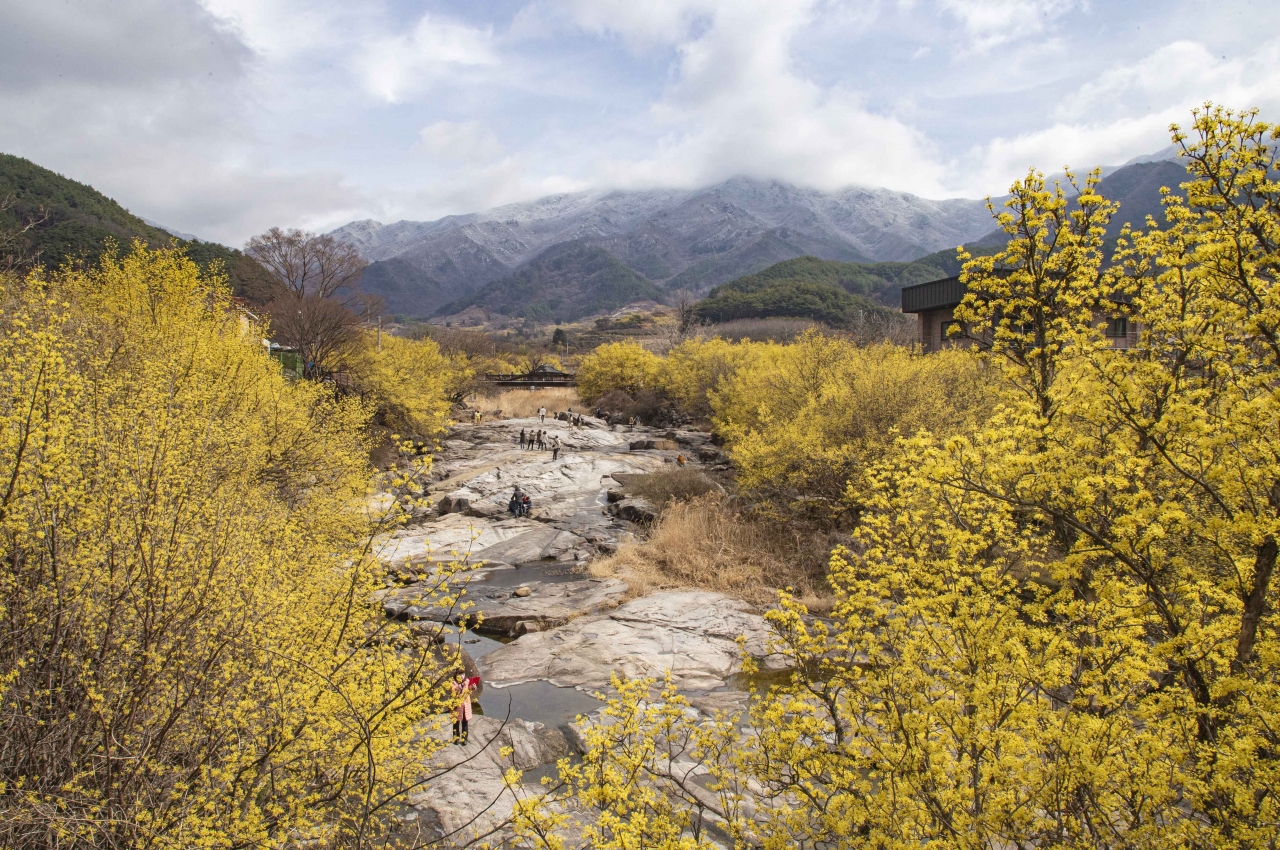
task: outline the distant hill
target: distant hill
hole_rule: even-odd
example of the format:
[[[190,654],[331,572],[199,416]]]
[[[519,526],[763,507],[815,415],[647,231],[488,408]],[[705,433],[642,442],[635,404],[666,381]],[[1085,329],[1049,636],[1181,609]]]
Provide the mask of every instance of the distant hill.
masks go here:
[[[704,321],[715,324],[743,319],[783,317],[810,319],[834,326],[843,326],[853,323],[860,313],[887,313],[886,308],[861,295],[851,295],[843,289],[825,281],[749,276],[714,288],[708,297],[696,305],[697,316]]]
[[[1117,170],[1106,177],[1099,184],[1098,191],[1106,198],[1120,202],[1120,208],[1107,230],[1107,239],[1117,238],[1125,223],[1131,223],[1134,229],[1146,230],[1146,218],[1151,215],[1163,224],[1162,187],[1169,187],[1174,195],[1186,196],[1179,188],[1180,184],[1191,181],[1183,160],[1164,160],[1134,163]]]
[[[251,294],[260,291],[265,272],[257,262],[238,251],[215,243],[182,240],[132,214],[113,200],[88,185],[74,181],[17,156],[0,153],[0,199],[10,199],[14,205],[0,216],[0,226],[14,226],[43,216],[45,220],[27,233],[31,248],[39,252],[38,261],[47,267],[79,262],[96,263],[110,239],[125,250],[135,238],[153,248],[177,243],[189,256],[204,268],[220,260],[238,294]]]
[[[403,221],[388,225],[369,220],[350,223],[332,234],[355,245],[371,263],[361,284],[365,291],[384,296],[391,312],[420,317],[457,310],[456,304],[493,304],[493,290],[475,300],[469,297],[489,284],[511,278],[558,246],[589,243],[602,249],[637,276],[669,292],[685,289],[703,295],[721,285],[759,274],[788,275],[795,281],[824,282],[895,308],[901,287],[958,273],[953,247],[964,243],[976,251],[995,251],[1007,238],[994,227],[983,201],[958,199],[935,201],[888,190],[857,187],[828,193],[773,181],[737,177],[704,189],[590,192],[561,195],[428,222]],[[1176,186],[1187,179],[1180,161],[1158,158],[1107,170],[1100,190],[1123,205],[1107,236],[1113,240],[1126,220],[1140,227],[1148,213],[1160,213],[1160,186]],[[829,265],[791,266],[786,262],[806,257]],[[558,298],[565,303],[589,303],[570,297],[562,285]]]
[[[753,275],[743,277],[712,290],[712,298],[718,292],[734,290],[741,291],[756,289],[761,283],[786,281],[824,284],[837,287],[850,294],[870,298],[888,307],[896,307],[899,301],[899,292],[903,287],[955,274],[958,270],[954,249],[936,253],[912,262],[851,263],[823,260],[816,257],[806,256],[778,263]]]
[[[452,315],[471,307],[479,307],[498,314],[547,322],[570,322],[584,317],[613,311],[630,303],[665,300],[665,293],[650,281],[639,275],[601,247],[587,242],[574,242],[556,246],[540,255],[518,272],[488,284],[469,296],[454,301],[436,310],[437,315]]]
[[[833,261],[807,256],[781,262],[761,271],[715,287],[697,306],[698,315],[707,322],[718,323],[742,318],[803,317],[836,325],[845,324],[859,311],[883,312],[899,309],[902,287],[959,274],[960,266],[952,249],[937,252],[912,262],[853,263]],[[967,246],[975,254],[993,252],[993,247]]]
[[[840,262],[806,256],[781,262],[714,288],[696,309],[705,320],[714,322],[777,316],[801,316],[836,324],[842,310],[866,306],[861,302],[845,302],[830,292],[831,288],[896,310],[901,302],[901,290],[907,286],[956,275],[962,270],[954,249],[945,249],[909,262]],[[1125,223],[1145,230],[1148,215],[1162,221],[1162,187],[1169,187],[1179,195],[1178,185],[1189,178],[1181,161],[1164,159],[1134,163],[1112,171],[1099,183],[1099,192],[1106,198],[1120,202],[1120,208],[1107,230],[1108,256]],[[972,255],[992,254],[1003,246],[1009,237],[998,228],[964,246]]]

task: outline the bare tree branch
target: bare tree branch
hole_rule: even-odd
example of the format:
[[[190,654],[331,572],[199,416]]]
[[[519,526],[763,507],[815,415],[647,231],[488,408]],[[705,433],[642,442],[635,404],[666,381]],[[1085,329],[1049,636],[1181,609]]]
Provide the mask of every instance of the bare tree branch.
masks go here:
[[[354,290],[367,263],[353,246],[340,242],[329,235],[318,235],[297,229],[284,230],[274,228],[250,239],[244,251],[264,266],[280,284],[296,296],[312,296],[331,299],[341,289]]]

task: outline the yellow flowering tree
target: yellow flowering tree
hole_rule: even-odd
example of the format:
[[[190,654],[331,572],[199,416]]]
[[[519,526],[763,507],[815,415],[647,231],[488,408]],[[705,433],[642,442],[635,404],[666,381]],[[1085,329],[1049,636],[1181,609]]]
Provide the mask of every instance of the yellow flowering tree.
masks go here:
[[[717,337],[708,339],[700,336],[685,340],[671,349],[662,361],[661,384],[664,392],[686,412],[706,420],[711,414],[710,395],[725,381],[739,370],[746,367],[763,347],[746,341],[736,343]]]
[[[633,342],[605,343],[584,357],[577,372],[577,386],[580,397],[587,403],[593,403],[610,391],[621,390],[631,394],[643,389],[655,389],[659,385],[661,370],[661,360],[656,355]]]
[[[444,431],[450,407],[450,400],[471,377],[471,370],[442,356],[438,344],[429,339],[414,340],[383,334],[380,341],[374,332],[364,332],[344,363],[354,390],[372,409],[383,425],[431,439]]]
[[[840,595],[831,628],[807,621],[794,603],[773,616],[805,685],[757,708],[757,724],[789,730],[761,737],[765,779],[795,795],[817,792],[818,806],[799,806],[775,823],[776,834],[811,840],[820,833],[892,847],[934,842],[971,846],[1259,847],[1274,841],[1279,803],[1280,654],[1274,573],[1280,517],[1280,400],[1277,396],[1277,266],[1280,262],[1280,186],[1274,179],[1276,129],[1246,115],[1210,108],[1195,115],[1194,142],[1177,132],[1190,170],[1185,201],[1169,196],[1165,223],[1126,236],[1112,269],[1102,271],[1101,239],[1112,204],[1090,197],[1073,212],[1035,176],[1014,186],[1004,224],[1012,242],[994,263],[972,261],[965,270],[972,294],[960,316],[981,334],[990,322],[990,357],[1005,379],[1001,406],[987,427],[945,443],[923,436],[900,446],[874,479],[872,507],[848,548],[833,559],[833,584]],[[1142,326],[1136,349],[1113,350],[1099,328],[1116,292]]]
[[[7,847],[204,847],[365,846],[386,829],[391,804],[421,780],[421,758],[438,746],[420,723],[449,710],[448,664],[387,619],[368,601],[383,579],[370,550],[372,535],[396,515],[369,516],[365,406],[309,382],[287,383],[260,345],[261,333],[232,309],[223,282],[206,280],[181,253],[139,248],[92,271],[0,279],[0,665],[0,843]]]
[[[848,481],[857,480],[866,466],[883,456],[898,434],[912,434],[921,428],[948,434],[976,423],[986,410],[989,394],[981,365],[965,352],[948,351],[927,359],[915,356],[908,350],[887,343],[865,346],[810,330],[789,345],[758,344],[749,368],[738,369],[711,393],[714,425],[727,442],[743,487],[789,491],[836,502],[844,495]]]
[[[594,722],[582,722],[586,751],[580,761],[564,758],[558,764],[558,779],[544,778],[545,795],[533,795],[521,790],[518,772],[507,776],[507,785],[518,798],[513,819],[515,836],[521,847],[558,850],[574,847],[613,850],[648,847],[664,850],[710,850],[726,837],[740,838],[745,777],[731,770],[739,744],[733,721],[729,716],[699,717],[668,677],[663,683],[652,679],[622,680],[615,676],[612,681],[613,694]]]
[[[711,753],[710,776],[741,775],[747,794],[733,836],[769,848],[937,847],[1252,848],[1274,846],[1280,815],[1280,597],[1275,576],[1280,524],[1280,184],[1275,178],[1278,129],[1246,114],[1206,106],[1187,135],[1175,130],[1190,172],[1184,199],[1168,196],[1165,220],[1125,234],[1113,265],[1103,268],[1102,233],[1115,206],[1096,196],[1072,209],[1036,175],[1014,185],[1004,225],[1012,240],[995,261],[966,264],[971,294],[960,314],[982,341],[1000,393],[989,420],[946,439],[923,431],[893,443],[860,481],[865,506],[851,541],[832,556],[833,615],[819,620],[786,595],[769,619],[794,671],[791,680],[755,700],[739,747]],[[1124,310],[1141,324],[1135,348],[1112,349],[1101,327],[1110,310]],[[690,830],[644,842],[635,827],[632,846],[687,847]],[[619,712],[646,704],[643,697],[623,691]],[[618,791],[622,781],[604,773],[596,780]],[[691,802],[672,797],[691,818]]]

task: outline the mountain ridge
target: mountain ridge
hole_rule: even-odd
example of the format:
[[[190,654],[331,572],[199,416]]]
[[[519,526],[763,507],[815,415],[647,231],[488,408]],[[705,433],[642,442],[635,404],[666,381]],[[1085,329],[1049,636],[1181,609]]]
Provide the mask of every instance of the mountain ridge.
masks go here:
[[[475,306],[506,316],[544,322],[570,322],[602,312],[609,312],[638,301],[662,302],[666,296],[655,284],[638,274],[600,246],[584,239],[552,246],[511,276],[489,283],[467,296],[444,305],[437,310],[437,315],[453,315]]]
[[[978,237],[990,227],[983,201],[964,199],[931,200],[885,189],[853,187],[829,193],[777,181],[737,177],[700,189],[611,190],[561,194],[428,222],[401,221],[386,225],[372,220],[354,221],[330,232],[355,246],[372,263],[361,288],[399,304],[398,312],[426,316],[486,285],[511,276],[555,244],[582,241],[595,242],[641,277],[669,289],[690,289],[696,293],[792,257],[811,254],[839,261],[910,260]],[[393,294],[379,289],[393,278],[399,287]],[[402,261],[394,271],[378,267],[394,259]],[[411,298],[416,275],[421,297]]]

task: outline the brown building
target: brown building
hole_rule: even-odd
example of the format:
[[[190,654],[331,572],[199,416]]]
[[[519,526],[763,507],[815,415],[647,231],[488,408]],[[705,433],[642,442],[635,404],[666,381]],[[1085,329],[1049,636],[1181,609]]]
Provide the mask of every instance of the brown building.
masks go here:
[[[924,352],[933,352],[950,345],[970,344],[971,339],[947,336],[949,329],[957,323],[954,317],[954,310],[967,294],[967,286],[956,276],[907,287],[902,290],[902,313],[916,313],[918,319],[921,345]],[[1105,334],[1113,348],[1126,349],[1137,343],[1138,324],[1124,317],[1106,317]]]

